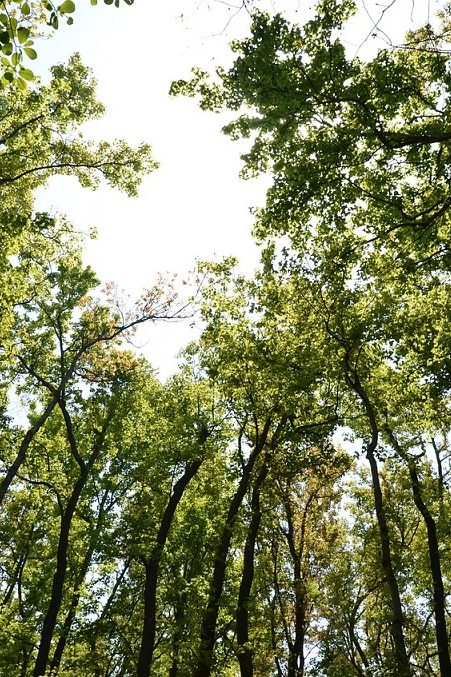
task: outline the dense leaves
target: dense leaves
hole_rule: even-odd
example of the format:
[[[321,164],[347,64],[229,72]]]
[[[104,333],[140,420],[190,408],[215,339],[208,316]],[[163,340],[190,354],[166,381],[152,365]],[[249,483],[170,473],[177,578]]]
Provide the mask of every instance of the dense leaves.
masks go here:
[[[434,23],[411,32],[397,49],[382,48],[367,62],[348,55],[341,32],[354,7],[346,2],[318,2],[314,19],[296,26],[282,16],[254,12],[249,36],[234,44],[235,63],[211,80],[197,69],[191,82],[174,82],[173,91],[197,95],[206,108],[226,107],[236,116],[225,132],[251,139],[243,173],[269,172],[273,178],[265,206],[257,213],[256,233],[262,245],[262,264],[251,279],[237,273],[235,259],[200,264],[201,288],[193,306],[203,323],[200,338],[185,348],[178,373],[161,384],[149,363],[126,344],[139,324],[180,315],[172,286],[161,280],[130,308],[123,308],[112,286],[102,295],[94,272],[83,265],[80,237],[66,220],[33,212],[33,190],[54,173],[75,175],[84,186],[94,188],[101,177],[134,195],[142,173],[156,168],[147,145],[135,151],[124,144],[91,146],[79,136],[78,125],[103,113],[88,70],[74,56],[67,66],[56,66],[48,87],[2,92],[0,130],[1,257],[0,396],[0,673],[13,676],[148,677],[152,675],[320,677],[450,675],[450,432],[449,103],[449,9]],[[25,20],[14,28],[25,53],[28,15],[39,18],[40,3],[16,3]],[[55,16],[73,14],[74,2],[54,7]]]

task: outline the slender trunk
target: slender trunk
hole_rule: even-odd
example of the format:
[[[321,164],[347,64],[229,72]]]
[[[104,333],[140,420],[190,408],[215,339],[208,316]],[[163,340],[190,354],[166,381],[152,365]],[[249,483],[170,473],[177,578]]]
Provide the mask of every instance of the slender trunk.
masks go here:
[[[451,676],[451,664],[448,637],[446,623],[446,612],[445,595],[442,576],[439,549],[436,526],[435,522],[422,498],[419,480],[414,462],[412,461],[409,468],[415,505],[421,513],[425,523],[427,531],[428,544],[431,572],[433,583],[434,614],[435,618],[437,650],[439,658],[440,672],[442,677]]]
[[[354,605],[349,615],[348,627],[350,640],[351,640],[351,646],[354,646],[364,667],[363,671],[356,661],[354,662],[356,670],[361,677],[371,677],[372,673],[370,670],[370,666],[369,661],[360,643],[357,631],[356,633],[357,617],[358,611],[361,604],[369,593],[367,593],[362,596],[358,595]]]
[[[287,671],[287,677],[303,677],[305,664],[304,646],[307,623],[306,605],[307,601],[305,578],[302,573],[302,562],[304,554],[306,527],[307,519],[310,506],[319,491],[315,491],[309,495],[303,511],[301,523],[299,546],[296,548],[295,535],[295,527],[289,493],[285,496],[284,503],[288,526],[287,539],[291,557],[293,562],[293,588],[295,596],[294,641],[288,641],[289,653]]]
[[[179,671],[180,658],[179,654],[183,631],[185,615],[185,609],[187,600],[186,589],[182,593],[174,612],[174,625],[175,627],[173,637],[173,643],[172,662],[169,671],[169,677],[178,677]]]
[[[371,450],[369,444],[366,455],[370,465],[376,514],[379,530],[381,544],[382,564],[390,594],[392,616],[391,623],[391,632],[393,640],[395,652],[395,675],[401,677],[411,677],[411,671],[404,640],[403,625],[404,620],[398,585],[393,567],[391,554],[389,533],[383,500],[379,474],[376,460]]]
[[[446,622],[446,599],[443,582],[436,525],[430,512],[422,497],[421,488],[415,461],[402,450],[393,432],[387,426],[387,431],[394,448],[408,465],[414,502],[424,521],[426,527],[431,574],[433,583],[433,591],[435,626],[437,650],[439,658],[440,672],[442,676],[451,676],[451,663]]]
[[[242,476],[237,489],[231,501],[223,529],[215,554],[213,573],[210,586],[208,603],[204,614],[201,626],[199,651],[197,667],[194,673],[194,677],[210,677],[213,661],[213,652],[216,635],[216,627],[220,601],[225,577],[226,562],[235,523],[240,506],[248,489],[250,478],[255,462],[265,443],[269,432],[270,423],[268,419],[264,428],[243,470]]]
[[[59,539],[57,551],[57,559],[56,570],[53,578],[50,602],[44,619],[39,648],[34,670],[33,677],[38,677],[45,674],[51,644],[58,614],[62,601],[64,584],[67,566],[67,554],[70,529],[74,512],[80,496],[88,477],[88,471],[87,470],[81,474],[74,487],[66,508],[62,516],[61,521]]]
[[[109,424],[113,415],[113,410],[110,411],[98,436],[92,452],[87,462],[83,462],[78,452],[70,418],[66,408],[61,406],[65,420],[72,453],[80,467],[80,473],[61,519],[60,531],[57,552],[56,568],[52,583],[51,597],[43,623],[41,638],[33,674],[33,677],[39,677],[45,674],[58,613],[62,602],[64,585],[67,567],[67,554],[70,530],[74,513],[81,494],[89,476],[90,471],[97,459],[102,448]]]
[[[149,559],[145,560],[145,566],[146,576],[144,594],[144,618],[141,644],[136,673],[137,677],[149,677],[155,643],[156,625],[156,597],[159,569],[161,558],[175,512],[190,481],[195,475],[201,464],[200,460],[188,464],[184,474],[175,484],[171,496],[165,509],[156,540],[156,545]]]
[[[274,615],[275,617],[275,605],[273,601],[271,612],[272,610],[271,617],[271,643],[273,651],[276,668],[278,677],[283,677],[283,673],[280,662],[280,658],[278,657],[277,652],[278,646],[277,648],[276,631],[276,625]]]
[[[238,599],[238,604],[236,618],[236,626],[238,649],[238,657],[241,673],[241,677],[253,677],[253,653],[249,645],[249,621],[248,606],[254,575],[254,550],[261,519],[260,494],[262,485],[265,480],[269,469],[266,461],[262,466],[254,485],[251,502],[252,514],[245,545],[244,552],[243,567]]]
[[[348,384],[359,397],[364,407],[371,429],[371,438],[366,448],[366,454],[370,467],[376,516],[378,525],[381,547],[381,562],[385,575],[390,595],[391,617],[391,631],[394,647],[394,676],[399,677],[411,677],[411,668],[406,649],[403,629],[404,619],[398,584],[392,562],[389,531],[386,516],[377,463],[374,453],[377,447],[379,439],[379,429],[374,408],[361,382],[356,369],[351,368],[349,362],[349,353],[347,352],[345,358],[346,371],[345,377]]]
[[[27,561],[29,548],[27,545],[25,552],[19,557],[14,572],[12,576],[12,580],[6,591],[3,599],[1,602],[0,607],[6,606],[9,602],[16,586],[21,578],[22,577],[24,568]],[[33,528],[30,532],[33,533]]]
[[[123,568],[118,577],[117,577],[112,589],[99,617],[95,622],[95,624],[101,624],[107,616],[116,596],[118,590],[127,572],[131,562],[131,559],[125,559]]]
[[[21,664],[21,666],[20,677],[26,677],[30,660],[30,655],[25,647],[22,650],[23,658]]]
[[[296,562],[294,568],[294,577],[295,607],[295,633],[294,640],[289,646],[288,666],[287,677],[303,677],[305,664],[304,648],[306,625],[306,594],[304,581],[302,579],[300,563]]]
[[[440,499],[443,499],[443,490],[444,484],[443,469],[441,456],[440,451],[434,438],[432,437],[431,442],[435,455],[436,459],[438,476],[439,480],[438,479],[439,493]]]
[[[294,622],[295,628],[294,641],[289,643],[289,649],[287,677],[303,677],[305,661],[304,656],[304,647],[306,624],[306,598],[305,585],[302,578],[300,561],[296,560],[294,564],[293,577],[293,585],[295,596],[295,617]]]
[[[105,506],[107,497],[109,492],[107,490],[104,494],[100,503],[96,526],[90,540],[89,548],[85,554],[80,570],[77,576],[70,603],[53,656],[50,662],[50,671],[57,672],[66,646],[67,641],[77,610],[81,594],[80,589],[84,582],[89,569],[101,529],[105,512]]]
[[[359,676],[365,677],[369,677],[371,674],[369,670],[369,663],[365,653],[364,653],[357,635],[355,631],[355,627],[352,620],[350,621],[349,628],[349,634],[352,646],[354,646],[365,669],[364,672],[355,660],[354,665]]]
[[[74,621],[80,598],[80,592],[77,590],[73,592],[68,613],[66,615],[54,653],[49,665],[51,673],[55,673],[56,674],[59,668],[73,621]],[[85,576],[87,571],[86,569]]]
[[[33,439],[47,420],[58,403],[58,396],[56,395],[50,400],[42,413],[35,422],[28,430],[25,434],[20,445],[17,455],[13,462],[9,467],[5,476],[0,483],[0,507],[10,486],[17,474],[21,466],[25,460],[26,454]]]
[[[290,647],[292,640],[289,626],[287,622],[285,605],[282,596],[278,576],[279,567],[278,560],[278,544],[279,534],[277,534],[277,541],[275,542],[274,533],[273,535],[271,545],[272,564],[273,564],[272,572],[273,576],[274,600],[277,604],[280,614],[280,618],[278,625],[282,627],[286,645]],[[272,639],[274,648],[276,648],[274,641],[276,638],[274,631],[274,622],[272,628],[273,632]],[[276,662],[278,670],[279,672],[280,662],[277,657]],[[280,647],[277,651],[281,652]]]

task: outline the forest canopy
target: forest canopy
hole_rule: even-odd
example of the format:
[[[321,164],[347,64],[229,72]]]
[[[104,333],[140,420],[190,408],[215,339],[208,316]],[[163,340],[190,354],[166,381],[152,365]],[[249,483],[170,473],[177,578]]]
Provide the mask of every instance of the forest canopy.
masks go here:
[[[36,191],[57,175],[72,176],[89,191],[104,183],[135,198],[144,177],[160,168],[147,141],[133,147],[126,140],[91,142],[82,126],[104,114],[91,71],[78,54],[52,68],[48,85],[24,72],[23,60],[46,22],[54,29],[75,11],[75,3],[1,2],[2,86],[0,90],[0,307],[0,676],[29,677],[220,677],[411,677],[451,675],[450,645],[451,537],[450,393],[451,243],[450,7],[446,4],[397,42],[384,37],[365,58],[349,48],[346,27],[358,8],[349,0],[323,0],[299,23],[281,3],[270,13],[257,2],[235,6],[250,15],[248,33],[232,41],[233,61],[210,71],[195,66],[191,78],[172,82],[171,95],[193,97],[201,109],[226,113],[229,121],[222,131],[232,140],[247,139],[242,176],[264,175],[269,182],[265,203],[255,210],[254,236],[261,249],[261,262],[252,276],[239,271],[240,243],[231,257],[198,263],[195,294],[188,299],[169,276],[161,276],[133,302],[125,301],[114,283],[105,286],[83,257],[86,239],[66,217],[36,209]],[[200,326],[197,338],[185,345],[177,371],[164,382],[134,342],[138,326],[189,317]],[[379,20],[371,30],[380,38]]]

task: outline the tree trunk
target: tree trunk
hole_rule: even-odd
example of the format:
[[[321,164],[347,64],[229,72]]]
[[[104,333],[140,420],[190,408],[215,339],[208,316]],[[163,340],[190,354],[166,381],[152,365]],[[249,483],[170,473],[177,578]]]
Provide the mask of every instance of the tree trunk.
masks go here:
[[[422,497],[421,488],[415,461],[402,450],[394,434],[387,426],[387,431],[391,442],[395,450],[408,465],[414,502],[424,521],[426,527],[431,574],[433,583],[433,591],[435,626],[437,650],[439,658],[440,672],[442,676],[451,675],[451,664],[446,623],[446,599],[444,590],[436,525],[432,516]]]
[[[216,635],[216,627],[220,601],[224,583],[227,557],[233,532],[233,527],[240,507],[248,488],[253,467],[258,456],[265,444],[270,429],[270,421],[267,420],[261,435],[256,442],[254,449],[250,455],[235,493],[230,504],[225,523],[215,554],[213,574],[209,591],[209,598],[202,622],[200,636],[200,642],[197,667],[194,673],[194,677],[210,677],[213,661],[213,652]]]
[[[47,420],[55,408],[58,402],[58,396],[54,396],[48,403],[45,409],[35,422],[28,430],[24,436],[15,459],[8,469],[6,474],[0,483],[0,507],[9,488],[25,459],[27,451],[33,439]]]
[[[39,677],[45,674],[58,613],[61,606],[67,566],[67,554],[70,530],[74,513],[81,494],[89,476],[90,471],[99,456],[113,413],[112,409],[106,418],[102,429],[99,433],[92,452],[87,462],[83,462],[78,451],[70,417],[63,403],[59,402],[65,420],[72,453],[80,468],[80,473],[61,519],[60,531],[57,552],[56,570],[53,578],[50,602],[44,619],[39,648],[33,673],[33,677]]]
[[[375,458],[370,445],[368,445],[366,455],[370,465],[376,514],[379,530],[381,544],[382,564],[390,594],[390,598],[392,614],[391,623],[391,632],[393,640],[395,652],[395,675],[398,677],[411,677],[411,670],[406,650],[403,629],[403,614],[398,585],[392,563],[389,534],[379,476],[377,462]]]
[[[444,479],[443,472],[443,468],[441,456],[440,451],[434,438],[432,438],[431,443],[435,454],[437,466],[437,470],[439,479],[438,481],[439,491],[439,495],[441,500],[443,499]]]
[[[175,626],[172,645],[173,645],[172,660],[169,672],[169,677],[178,677],[179,672],[180,656],[179,657],[181,640],[182,640],[185,615],[185,610],[187,599],[186,591],[184,590],[181,595],[174,612],[174,626]]]
[[[81,473],[74,487],[66,508],[61,519],[60,533],[57,551],[57,561],[56,570],[53,578],[50,602],[44,619],[39,648],[34,670],[33,677],[39,677],[45,674],[52,639],[56,624],[57,617],[62,601],[64,584],[67,566],[67,554],[70,529],[74,512],[83,489],[86,483],[88,476],[88,469]]]
[[[377,463],[374,453],[377,447],[379,439],[379,429],[374,408],[361,382],[356,369],[351,367],[349,362],[350,356],[347,350],[345,358],[345,364],[346,370],[345,377],[348,384],[359,397],[364,407],[371,428],[371,438],[366,447],[366,456],[370,466],[375,507],[381,546],[381,562],[385,575],[390,595],[391,617],[391,631],[394,647],[394,676],[399,677],[411,677],[412,673],[405,645],[403,626],[404,620],[398,584],[395,575],[392,562],[389,532],[384,505]]]
[[[50,671],[57,673],[66,645],[67,641],[77,610],[80,598],[80,589],[84,582],[89,569],[101,529],[105,512],[105,506],[109,491],[107,490],[103,495],[99,507],[94,533],[91,535],[89,547],[85,554],[80,570],[77,575],[68,611],[66,615],[53,657],[50,662]]]
[[[265,480],[269,469],[266,461],[262,466],[254,485],[251,503],[252,514],[244,550],[243,568],[239,592],[236,619],[236,626],[238,649],[238,658],[240,666],[241,677],[253,677],[253,653],[249,645],[249,621],[248,606],[254,575],[254,553],[256,540],[261,520],[260,495],[262,485]]]
[[[149,677],[155,643],[156,625],[156,596],[160,561],[176,509],[181,500],[185,490],[201,465],[201,460],[188,464],[184,474],[175,484],[171,496],[165,509],[156,540],[156,545],[149,559],[145,561],[146,576],[144,594],[144,615],[141,645],[136,672],[137,677]]]
[[[302,570],[302,564],[306,541],[306,527],[310,506],[318,494],[318,490],[311,492],[305,504],[302,515],[299,542],[298,548],[296,544],[295,533],[295,524],[290,499],[289,486],[284,496],[284,504],[288,528],[286,535],[288,545],[293,564],[293,588],[295,596],[294,635],[294,640],[287,639],[289,651],[287,671],[287,677],[303,677],[305,665],[304,647],[307,624],[307,610],[306,577]]]
[[[445,595],[442,576],[439,549],[436,526],[435,522],[432,516],[422,498],[419,481],[415,465],[412,459],[409,466],[413,495],[415,504],[422,515],[426,526],[427,532],[428,546],[431,572],[433,583],[434,614],[435,618],[437,651],[439,657],[440,673],[442,677],[451,676],[451,664],[448,637],[446,623],[446,612]]]

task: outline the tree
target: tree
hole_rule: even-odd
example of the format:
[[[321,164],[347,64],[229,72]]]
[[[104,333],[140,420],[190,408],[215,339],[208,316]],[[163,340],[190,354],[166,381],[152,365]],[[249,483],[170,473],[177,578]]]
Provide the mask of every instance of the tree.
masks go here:
[[[96,146],[84,140],[78,127],[87,120],[102,114],[103,107],[95,96],[95,83],[88,69],[83,66],[78,56],[73,56],[67,65],[54,66],[51,83],[31,91],[0,93],[0,106],[2,113],[0,123],[0,192],[1,196],[0,217],[0,278],[2,282],[0,340],[5,347],[11,334],[15,309],[34,294],[34,289],[42,284],[43,272],[57,249],[73,239],[68,225],[62,219],[57,224],[47,215],[33,213],[34,202],[33,191],[38,187],[44,185],[49,177],[57,173],[76,176],[83,186],[95,188],[101,178],[134,196],[143,174],[157,167],[145,143],[135,150],[122,141],[112,143],[102,142]]]
[[[294,435],[327,437],[338,418],[335,399],[331,392],[328,371],[321,375],[322,354],[304,341],[315,318],[306,306],[304,333],[294,337],[291,330],[290,288],[277,287],[275,278],[263,275],[252,282],[234,274],[229,262],[206,268],[208,275],[203,309],[206,325],[201,341],[199,357],[204,368],[227,399],[239,427],[238,447],[241,471],[225,517],[223,530],[218,541],[208,600],[201,627],[201,639],[196,674],[211,674],[217,621],[227,568],[227,559],[233,534],[247,493],[251,491],[249,523],[244,545],[244,560],[236,614],[238,653],[242,674],[252,674],[252,655],[248,648],[249,628],[247,610],[253,578],[253,563],[260,518],[259,503],[263,484],[273,462],[272,458]]]
[[[216,442],[222,438],[222,423],[216,411],[216,404],[209,391],[202,382],[192,383],[180,375],[170,382],[159,409],[166,419],[163,430],[163,416],[160,417],[155,441],[148,439],[147,444],[157,447],[156,451],[160,457],[155,466],[164,465],[166,471],[160,481],[166,483],[170,480],[167,495],[162,496],[161,514],[155,528],[156,533],[151,534],[149,549],[140,547],[141,553],[138,557],[145,570],[143,627],[136,674],[140,677],[148,677],[153,661],[153,656],[156,644],[157,614],[157,591],[162,560],[166,544],[176,511],[188,487],[196,476],[202,464],[215,450]],[[149,469],[150,476],[155,467]]]
[[[226,107],[241,114],[224,129],[232,137],[252,137],[252,147],[245,157],[245,175],[267,170],[274,176],[265,207],[258,216],[256,230],[258,236],[289,234],[293,246],[304,251],[315,235],[318,220],[320,238],[333,247],[337,264],[357,247],[378,240],[401,260],[415,261],[432,255],[439,265],[442,258],[446,259],[446,241],[449,188],[447,180],[448,117],[447,96],[449,81],[447,73],[448,53],[446,48],[448,17],[444,10],[437,30],[429,25],[408,34],[401,47],[381,49],[368,63],[348,56],[340,37],[345,21],[355,11],[354,2],[318,3],[316,17],[303,26],[291,24],[279,14],[273,17],[260,12],[254,12],[250,36],[232,44],[237,56],[230,70],[218,69],[218,81],[209,83],[207,73],[197,70],[191,82],[177,81],[171,91],[199,96],[204,108]],[[335,236],[348,228],[351,214],[354,240],[341,240]]]
[[[394,656],[385,653],[386,665],[397,674],[411,674],[414,645],[406,647],[406,617],[403,608],[409,592],[400,585],[403,575],[395,559],[396,546],[389,518],[391,507],[383,492],[380,467],[387,452],[383,441],[391,422],[409,446],[437,433],[439,418],[446,428],[449,420],[444,408],[449,386],[448,335],[442,324],[448,315],[449,275],[449,206],[447,104],[449,57],[446,44],[450,17],[443,11],[438,28],[427,25],[409,33],[400,48],[382,49],[368,62],[349,57],[340,36],[345,22],[354,10],[353,3],[318,3],[316,16],[302,26],[291,24],[281,16],[254,12],[251,36],[235,43],[236,60],[229,70],[218,69],[216,82],[197,69],[191,82],[174,82],[172,91],[198,95],[202,106],[211,109],[226,107],[239,114],[224,130],[233,137],[251,137],[251,148],[245,157],[245,175],[269,171],[274,179],[264,208],[257,213],[256,236],[267,245],[264,255],[265,271],[277,271],[296,286],[299,306],[307,299],[318,317],[316,344],[329,355],[328,370],[336,374],[342,405],[350,408],[343,419],[364,441],[363,449],[370,466],[380,542],[380,558],[389,592]],[[423,498],[411,453],[403,458],[410,469],[414,503],[428,526],[431,570],[435,592],[437,647],[442,673],[449,671],[445,628],[434,520]],[[431,414],[420,416],[409,413],[414,393]],[[302,333],[299,320],[293,333]],[[397,436],[390,438],[393,451]],[[432,415],[433,405],[441,415]],[[398,445],[399,456],[406,452]]]
[[[90,302],[89,293],[98,283],[91,269],[82,267],[80,250],[70,244],[70,240],[66,240],[64,251],[59,255],[59,259],[47,261],[40,292],[25,301],[18,310],[13,328],[15,333],[15,342],[10,359],[14,360],[17,371],[14,377],[25,379],[18,383],[18,388],[27,389],[28,396],[43,404],[41,411],[35,408],[32,414],[30,425],[17,446],[17,453],[6,466],[5,473],[0,485],[0,504],[24,461],[30,443],[57,406],[64,413],[65,402],[74,388],[78,389],[79,370],[92,360],[101,360],[105,343],[112,344],[138,324],[156,317],[168,316],[169,307],[173,300],[171,293],[165,298],[165,291],[158,285],[138,302],[136,310],[120,315],[118,311],[111,313],[107,306]]]
[[[120,188],[130,195],[135,195],[143,173],[153,170],[157,165],[152,159],[149,146],[143,143],[137,150],[133,150],[123,141],[112,143],[102,142],[96,146],[84,140],[78,129],[83,122],[100,117],[105,109],[95,96],[95,82],[89,69],[82,64],[79,55],[73,55],[67,65],[57,65],[52,68],[52,79],[48,85],[38,87],[32,91],[3,93],[0,98],[3,113],[0,125],[0,141],[2,145],[0,156],[0,181],[4,227],[8,227],[7,216],[20,206],[23,217],[28,217],[27,209],[32,203],[31,191],[45,183],[47,178],[55,174],[75,175],[83,186],[95,188],[102,176],[113,186]],[[18,196],[17,183],[20,183],[21,202]]]

